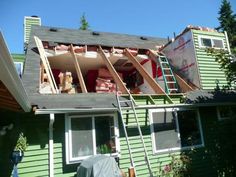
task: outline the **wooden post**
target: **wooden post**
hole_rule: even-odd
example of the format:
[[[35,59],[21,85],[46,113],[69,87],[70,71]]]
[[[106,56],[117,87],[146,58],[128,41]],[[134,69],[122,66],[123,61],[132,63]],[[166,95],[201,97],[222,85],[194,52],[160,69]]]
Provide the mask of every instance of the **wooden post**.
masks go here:
[[[118,86],[120,90],[123,94],[128,94],[129,92],[125,85],[124,84],[122,80],[111,63],[105,54],[101,46],[99,46],[99,51],[101,56],[109,71],[115,81]]]
[[[71,43],[70,48],[70,50],[74,63],[76,70],[77,76],[79,80],[80,86],[82,90],[83,93],[87,93],[87,89],[84,81],[82,73],[80,68],[79,63],[75,54],[73,50],[73,46]]]

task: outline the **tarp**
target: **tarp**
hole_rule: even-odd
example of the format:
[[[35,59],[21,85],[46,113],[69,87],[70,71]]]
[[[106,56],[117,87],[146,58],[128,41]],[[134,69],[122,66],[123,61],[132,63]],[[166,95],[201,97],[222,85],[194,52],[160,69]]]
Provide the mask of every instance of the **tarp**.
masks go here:
[[[112,157],[107,156],[103,155],[95,155],[97,156],[92,156],[87,159],[84,160],[78,168],[77,173],[77,177],[122,177],[121,174],[121,172],[114,158]]]

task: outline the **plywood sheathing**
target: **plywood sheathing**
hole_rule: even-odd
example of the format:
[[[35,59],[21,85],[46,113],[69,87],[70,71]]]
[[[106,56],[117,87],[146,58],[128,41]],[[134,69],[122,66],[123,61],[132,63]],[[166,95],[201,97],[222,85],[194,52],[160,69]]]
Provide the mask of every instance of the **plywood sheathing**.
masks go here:
[[[77,76],[79,80],[80,86],[82,90],[82,93],[87,93],[87,90],[83,77],[80,66],[79,67],[79,63],[73,49],[73,45],[71,43],[70,48],[70,52],[73,59],[74,64],[76,69]]]
[[[115,82],[118,86],[119,90],[124,94],[128,94],[129,92],[125,85],[124,84],[122,80],[111,63],[105,54],[101,46],[99,46],[98,51],[100,55],[107,67]]]

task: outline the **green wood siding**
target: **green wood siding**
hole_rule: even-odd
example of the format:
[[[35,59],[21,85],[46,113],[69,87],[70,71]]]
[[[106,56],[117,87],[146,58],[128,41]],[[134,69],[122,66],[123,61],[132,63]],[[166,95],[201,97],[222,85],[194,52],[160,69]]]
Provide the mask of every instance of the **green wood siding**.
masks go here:
[[[201,82],[201,88],[204,89],[209,89],[211,90],[216,88],[216,82],[219,81],[219,85],[222,89],[222,86],[227,85],[226,77],[223,70],[220,69],[220,64],[217,62],[216,62],[214,57],[207,55],[206,51],[205,53],[205,48],[201,48],[199,45],[198,36],[200,35],[206,37],[216,37],[222,39],[223,39],[224,45],[227,48],[226,40],[224,35],[223,33],[209,32],[202,31],[198,30],[192,30],[193,34],[195,49],[196,57],[198,65],[200,78]]]
[[[41,25],[41,20],[40,18],[30,17],[25,17],[24,28],[24,42],[28,43],[31,31],[31,26],[34,25]]]
[[[25,55],[23,54],[11,54],[12,58],[13,58],[14,62],[24,62],[25,60]]]

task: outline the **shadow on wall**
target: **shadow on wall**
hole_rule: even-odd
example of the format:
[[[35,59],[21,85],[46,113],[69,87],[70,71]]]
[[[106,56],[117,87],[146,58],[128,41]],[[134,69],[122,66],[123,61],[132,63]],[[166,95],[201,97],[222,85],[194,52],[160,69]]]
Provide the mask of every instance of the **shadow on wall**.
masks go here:
[[[198,148],[187,152],[192,161],[191,165],[190,174],[191,177],[200,177],[198,176],[205,177],[236,177],[236,157],[235,153],[236,139],[236,115],[232,116],[230,119],[221,121],[217,120],[216,107],[205,107],[200,109],[200,111],[202,122],[205,146],[204,148]]]
[[[22,131],[27,138],[28,143],[30,146],[35,145],[39,145],[40,142],[40,149],[44,149],[46,145],[48,142],[48,118],[43,120],[41,119],[36,119],[34,116],[32,120],[32,114],[21,113],[17,113],[1,110],[0,111],[1,116],[0,127],[0,170],[1,174],[0,176],[6,177],[10,177],[12,173],[13,168],[13,164],[10,159],[11,155],[13,151],[19,135]],[[22,161],[24,162],[24,159],[28,159],[26,154]],[[20,172],[20,170],[17,171]],[[27,152],[28,148],[26,151]]]

